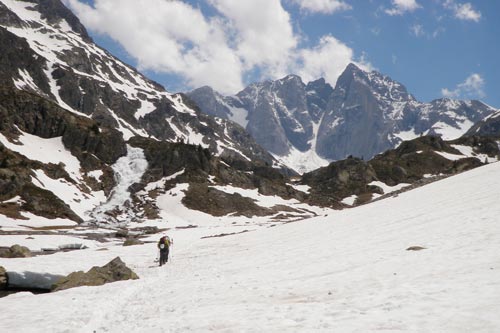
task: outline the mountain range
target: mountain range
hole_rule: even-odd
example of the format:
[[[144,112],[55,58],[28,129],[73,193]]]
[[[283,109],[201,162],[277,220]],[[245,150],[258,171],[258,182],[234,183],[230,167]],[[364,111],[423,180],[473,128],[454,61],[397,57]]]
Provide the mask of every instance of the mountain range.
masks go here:
[[[377,72],[368,72],[351,63],[333,88],[323,78],[306,84],[295,74],[279,80],[252,84],[234,96],[223,96],[207,86],[186,94],[171,93],[95,44],[77,17],[58,0],[0,0],[0,293],[0,326],[4,332],[88,332],[237,331],[290,332],[440,331],[497,332],[500,326],[499,310],[500,270],[498,266],[500,170],[500,112],[478,101],[437,100],[421,104],[402,85]],[[158,241],[165,235],[171,239],[168,264],[158,267]]]
[[[131,221],[166,221],[172,210],[184,209],[198,211],[214,216],[245,217],[250,224],[257,217],[269,217],[265,222],[294,220],[321,214],[325,208],[343,208],[367,202],[400,186],[426,181],[437,175],[451,175],[498,159],[498,111],[478,101],[437,100],[427,104],[416,101],[402,85],[376,72],[367,72],[352,64],[347,67],[334,88],[322,79],[304,84],[299,76],[290,75],[280,80],[252,84],[234,96],[222,96],[207,86],[186,94],[172,94],[95,44],[75,15],[58,0],[17,1],[1,0],[0,5],[0,105],[0,213],[15,224],[25,220],[42,219],[45,224],[60,218],[77,222],[125,224]],[[468,130],[470,136],[447,142]],[[400,145],[403,139],[414,139]]]
[[[290,75],[278,80],[252,84],[233,96],[224,96],[206,86],[186,93],[201,109],[205,113],[236,122],[246,129],[256,141],[283,162],[300,173],[311,171],[332,161],[341,160],[349,156],[369,159],[378,154],[398,146],[402,141],[413,139],[421,135],[437,135],[446,140],[457,139],[468,131],[475,123],[498,111],[478,100],[464,101],[445,98],[426,103],[419,102],[407,90],[404,85],[375,71],[370,72],[363,70],[354,64],[349,64],[338,80],[334,88],[321,79],[305,84],[297,75]]]

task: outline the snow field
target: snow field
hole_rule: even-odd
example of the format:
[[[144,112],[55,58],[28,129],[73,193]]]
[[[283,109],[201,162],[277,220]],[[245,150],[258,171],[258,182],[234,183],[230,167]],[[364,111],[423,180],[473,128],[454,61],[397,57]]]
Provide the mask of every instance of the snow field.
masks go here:
[[[27,267],[34,271],[41,270],[62,273],[104,264],[118,255],[142,278],[137,281],[120,282],[99,287],[82,287],[51,294],[34,296],[27,293],[15,294],[2,299],[5,311],[0,312],[0,322],[5,331],[62,332],[66,331],[85,332],[91,331],[178,332],[192,331],[203,332],[289,332],[306,331],[333,332],[492,332],[500,330],[500,269],[499,262],[500,226],[497,222],[500,215],[500,163],[494,163],[378,202],[295,223],[219,238],[199,239],[202,233],[211,234],[212,230],[208,228],[172,230],[168,233],[174,238],[173,257],[166,267],[154,267],[155,243],[129,247],[109,246],[108,251],[84,250],[26,259],[0,259],[0,264],[11,270]],[[410,246],[422,246],[427,249],[419,251],[405,251]]]

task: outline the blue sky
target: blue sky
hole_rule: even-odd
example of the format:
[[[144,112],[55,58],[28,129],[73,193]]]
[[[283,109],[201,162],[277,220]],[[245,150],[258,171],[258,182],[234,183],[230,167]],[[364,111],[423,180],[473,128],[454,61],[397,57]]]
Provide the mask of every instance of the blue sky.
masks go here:
[[[333,85],[345,66],[352,61],[367,69],[374,69],[404,84],[418,100],[427,101],[445,96],[454,98],[480,99],[493,106],[500,107],[500,1],[484,0],[470,1],[448,0],[241,0],[188,0],[182,1],[140,0],[64,0],[88,28],[95,41],[123,60],[137,67],[148,76],[161,83],[170,91],[183,91],[207,84],[227,94],[235,93],[249,83],[265,79],[277,79],[289,73],[300,74],[306,82],[323,76]]]

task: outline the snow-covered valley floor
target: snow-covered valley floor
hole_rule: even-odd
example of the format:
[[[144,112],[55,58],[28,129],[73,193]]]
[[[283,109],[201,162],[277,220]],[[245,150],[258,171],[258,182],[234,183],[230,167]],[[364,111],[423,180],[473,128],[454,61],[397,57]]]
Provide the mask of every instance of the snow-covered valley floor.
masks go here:
[[[153,261],[156,255],[155,243],[128,247],[108,246],[106,251],[96,248],[23,259],[0,259],[0,265],[9,269],[68,273],[75,270],[86,270],[95,265],[103,265],[118,255],[140,276],[140,280],[113,283],[98,287],[82,287],[49,294],[37,295],[18,293],[0,299],[0,331],[7,332],[199,332],[207,331],[234,332],[500,332],[500,163],[494,163],[378,202],[298,222],[270,227],[262,227],[247,233],[217,238],[199,238],[211,232],[204,228],[172,230],[170,234],[174,239],[172,260],[164,267],[157,267]],[[420,251],[405,251],[409,246],[421,246],[426,248]]]

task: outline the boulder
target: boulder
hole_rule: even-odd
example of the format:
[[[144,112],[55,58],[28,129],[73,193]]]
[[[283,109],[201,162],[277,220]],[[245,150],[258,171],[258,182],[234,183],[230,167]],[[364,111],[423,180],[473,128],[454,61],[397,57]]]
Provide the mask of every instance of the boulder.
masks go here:
[[[65,277],[62,278],[53,285],[52,291],[57,291],[82,286],[99,286],[111,282],[133,279],[138,279],[137,274],[127,267],[119,257],[117,257],[104,266],[100,267],[95,266],[86,273],[82,271],[74,272]]]
[[[127,246],[140,245],[144,244],[143,242],[136,238],[127,238],[123,244],[123,246]]]
[[[7,288],[12,289],[31,291],[51,291],[52,285],[65,276],[48,273],[42,273],[36,272],[24,271],[18,272],[10,271],[6,273],[8,277]]]
[[[5,267],[0,266],[0,290],[6,289],[8,281],[8,279],[6,271],[4,268]]]
[[[20,258],[31,257],[32,255],[31,251],[26,247],[15,244],[9,248],[0,250],[0,257],[9,258]]]

